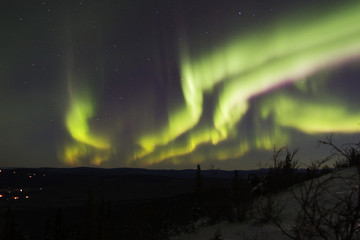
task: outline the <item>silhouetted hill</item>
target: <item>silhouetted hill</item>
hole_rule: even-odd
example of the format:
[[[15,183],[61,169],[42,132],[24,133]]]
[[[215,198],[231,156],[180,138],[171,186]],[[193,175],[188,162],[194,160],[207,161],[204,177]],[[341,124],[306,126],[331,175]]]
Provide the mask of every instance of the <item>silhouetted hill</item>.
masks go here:
[[[118,168],[110,169],[98,168],[81,167],[77,168],[26,168],[2,169],[0,176],[0,191],[3,195],[2,201],[10,197],[9,201],[23,188],[23,192],[18,194],[20,198],[28,196],[27,203],[33,202],[38,204],[44,201],[49,205],[56,205],[60,203],[64,205],[79,205],[84,204],[89,190],[93,191],[96,198],[101,198],[113,201],[118,201],[136,199],[146,199],[167,197],[194,192],[196,170],[191,169],[183,170],[154,170],[138,168]],[[205,188],[213,187],[215,180],[217,185],[227,188],[231,188],[231,182],[234,176],[234,171],[228,171],[212,169],[213,170],[202,170],[202,174]],[[249,171],[238,171],[239,177],[245,180],[249,174],[259,173],[259,170],[251,170]]]
[[[163,229],[162,225],[168,221],[177,226],[185,226],[193,219],[196,212],[195,206],[199,199],[204,199],[204,211],[211,212],[214,220],[218,215],[224,217],[232,206],[234,186],[234,171],[227,171],[214,169],[202,170],[201,194],[196,193],[196,170],[191,169],[183,170],[153,170],[137,168],[121,168],[109,169],[80,167],[82,168],[27,168],[1,169],[0,176],[0,215],[4,215],[10,206],[19,226],[31,237],[28,239],[39,239],[36,234],[41,233],[42,229],[46,229],[48,218],[53,218],[60,208],[68,229],[76,229],[75,226],[86,223],[87,215],[90,208],[98,214],[105,209],[103,203],[112,205],[110,211],[114,219],[114,223],[123,227],[114,230],[114,234],[130,234],[131,237],[123,239],[137,239],[132,236],[137,236],[139,226],[134,224],[139,224],[143,230],[152,234],[159,229]],[[250,185],[246,181],[249,174],[257,174],[260,179],[269,170],[238,171],[239,178],[238,183],[239,190],[245,197],[249,190]],[[0,226],[5,225],[5,219],[0,217]],[[145,229],[149,221],[154,229]]]
[[[171,177],[182,178],[194,178],[196,170],[195,169],[175,170],[158,170],[139,168],[115,168],[109,169],[99,168],[81,167],[76,168],[39,168],[37,169],[49,172],[60,173],[76,174],[85,175],[101,174],[112,175],[154,175]],[[210,178],[214,176],[214,172],[217,178],[234,178],[234,171],[218,170],[217,169],[211,170],[204,170],[203,168],[202,173],[203,177],[207,177]],[[247,178],[248,174],[251,174],[259,172],[259,170],[238,170],[239,177]]]

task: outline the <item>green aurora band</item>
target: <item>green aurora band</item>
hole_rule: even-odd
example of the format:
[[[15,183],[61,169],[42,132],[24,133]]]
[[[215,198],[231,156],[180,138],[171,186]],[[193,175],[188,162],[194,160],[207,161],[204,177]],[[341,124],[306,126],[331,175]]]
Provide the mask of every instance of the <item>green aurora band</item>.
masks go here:
[[[352,133],[360,130],[360,111],[354,111],[354,108],[341,103],[341,99],[334,99],[334,97],[325,99],[324,98],[315,100],[311,98],[300,99],[296,96],[291,96],[284,94],[278,94],[278,95],[266,101],[262,106],[261,115],[265,120],[272,113],[277,124],[284,127],[296,128],[296,129],[309,134],[336,132],[341,133]],[[299,102],[301,102],[301,107],[297,107]]]
[[[95,111],[93,107],[92,95],[85,88],[81,88],[83,91],[75,91],[72,85],[71,77],[68,82],[70,102],[70,106],[66,115],[65,121],[67,129],[73,140],[71,143],[67,143],[64,148],[59,154],[61,159],[68,164],[73,165],[80,165],[86,162],[90,163],[92,165],[99,165],[110,158],[111,154],[111,147],[110,140],[102,135],[96,134],[94,132],[90,127],[89,121],[94,115]]]
[[[91,103],[90,96],[84,93],[84,96],[78,97],[73,97],[72,100],[71,106],[67,115],[66,120],[66,125],[68,130],[70,134],[74,139],[78,141],[100,149],[107,149],[111,147],[109,141],[101,137],[97,136],[90,132],[90,128],[88,120],[93,117],[94,111]]]
[[[317,73],[359,58],[360,54],[360,24],[354,24],[360,22],[360,2],[354,2],[336,9],[324,10],[311,16],[284,17],[265,25],[258,29],[236,36],[225,41],[217,49],[200,52],[191,52],[196,46],[186,46],[180,49],[180,66],[181,84],[184,101],[183,105],[170,111],[167,124],[159,130],[153,130],[139,135],[135,143],[137,149],[126,159],[128,164],[147,166],[167,160],[175,165],[186,162],[197,163],[210,159],[224,160],[237,158],[254,149],[272,149],[275,144],[280,145],[289,143],[290,139],[289,128],[308,134],[329,133],[333,132],[348,133],[359,131],[360,112],[349,108],[343,101],[316,98],[308,100],[303,96],[292,96],[285,94],[278,94],[276,90],[312,76]],[[79,165],[85,163],[99,165],[114,156],[116,144],[110,141],[116,138],[117,130],[112,134],[98,134],[90,123],[95,114],[92,96],[89,91],[74,90],[69,79],[69,106],[66,113],[65,124],[71,138],[59,152],[59,157],[65,162],[71,165]],[[259,101],[253,114],[254,119],[250,130],[242,123],[249,112],[251,101],[259,97],[264,97],[263,101]],[[211,119],[203,120],[204,104],[208,96],[214,97],[216,101],[211,113]],[[307,92],[299,85],[299,92],[303,94]],[[271,92],[276,94],[265,96]]]
[[[342,9],[338,8],[311,16],[292,18],[276,21],[262,29],[231,39],[216,50],[194,56],[185,48],[181,50],[181,84],[185,101],[185,105],[169,115],[169,124],[160,131],[151,132],[142,136],[138,142],[142,150],[134,154],[134,159],[140,160],[141,164],[152,164],[179,156],[186,155],[192,152],[200,145],[209,143],[215,145],[225,140],[234,139],[238,133],[236,126],[247,112],[250,99],[276,89],[284,85],[296,82],[315,73],[357,58],[360,54],[360,25],[353,23],[360,22],[360,2],[353,2]],[[321,103],[301,102],[296,99],[282,96],[270,103],[260,107],[264,118],[274,111],[276,121],[279,125],[269,135],[259,134],[256,140],[249,142],[241,136],[243,142],[234,147],[237,151],[229,150],[230,154],[225,155],[240,156],[252,148],[261,149],[270,149],[280,139],[289,139],[281,131],[280,127],[291,127],[306,133],[341,132],[351,132],[358,131],[359,114],[351,114],[341,105],[337,104],[324,110]],[[211,94],[215,88],[220,89],[217,99],[217,104],[213,116],[213,125],[205,128],[198,127],[203,110],[204,95]],[[177,138],[186,134],[186,141],[177,144]],[[337,115],[336,119],[330,119],[332,115]],[[302,108],[297,112],[300,103]],[[179,160],[173,159],[174,164]],[[294,117],[288,119],[289,114]],[[220,154],[213,153],[220,158]]]

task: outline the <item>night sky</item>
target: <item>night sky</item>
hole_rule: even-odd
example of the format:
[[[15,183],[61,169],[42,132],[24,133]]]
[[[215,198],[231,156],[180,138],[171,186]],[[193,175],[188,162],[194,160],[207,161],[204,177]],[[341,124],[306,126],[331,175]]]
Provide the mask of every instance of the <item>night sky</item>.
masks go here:
[[[0,165],[4,167],[67,167],[80,166],[170,168],[195,168],[198,162],[205,167],[213,166],[223,169],[254,169],[269,162],[274,146],[287,146],[291,149],[300,148],[298,158],[306,163],[326,156],[330,151],[323,146],[318,148],[317,141],[332,134],[336,143],[359,142],[360,133],[360,2],[327,0],[315,1],[256,0],[182,1],[169,0],[39,1],[34,0],[18,1],[0,2],[0,151]]]

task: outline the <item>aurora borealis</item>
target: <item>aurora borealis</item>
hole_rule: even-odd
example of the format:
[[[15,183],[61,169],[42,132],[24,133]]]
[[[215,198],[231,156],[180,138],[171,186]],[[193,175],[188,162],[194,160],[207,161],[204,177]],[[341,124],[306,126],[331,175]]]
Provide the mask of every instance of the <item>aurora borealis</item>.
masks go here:
[[[198,163],[208,166],[212,165],[226,169],[240,169],[257,168],[260,162],[267,163],[274,146],[300,147],[301,160],[308,161],[326,156],[326,149],[316,149],[317,141],[331,134],[339,141],[359,141],[360,123],[359,89],[360,65],[360,24],[360,3],[356,1],[321,0],[313,4],[300,1],[169,1],[65,1],[61,2],[41,1],[16,1],[1,5],[1,22],[2,30],[0,63],[1,131],[2,166],[83,166],[167,168],[191,168]]]

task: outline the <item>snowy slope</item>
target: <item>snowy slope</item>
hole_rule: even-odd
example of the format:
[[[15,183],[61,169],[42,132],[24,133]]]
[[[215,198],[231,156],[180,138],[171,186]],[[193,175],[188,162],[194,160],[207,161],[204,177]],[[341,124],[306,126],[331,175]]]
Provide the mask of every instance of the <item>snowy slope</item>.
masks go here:
[[[314,180],[306,182],[301,185],[295,186],[292,188],[275,196],[277,207],[284,207],[280,215],[281,226],[286,230],[290,230],[294,223],[296,215],[300,208],[299,202],[296,200],[295,196],[299,197],[304,194],[305,190],[311,188],[311,194],[313,194],[317,186],[321,186],[318,190],[323,190],[320,195],[318,192],[321,203],[331,206],[348,193],[358,184],[359,180],[356,167],[352,167],[331,173]],[[283,234],[281,230],[274,224],[257,224],[255,220],[257,210],[253,209],[249,216],[249,220],[244,223],[236,223],[222,222],[216,225],[202,227],[192,234],[181,234],[183,235],[173,237],[172,240],[205,240],[214,239],[216,232],[221,232],[221,239],[226,240],[256,239],[259,240],[272,239],[281,240],[290,238]]]

